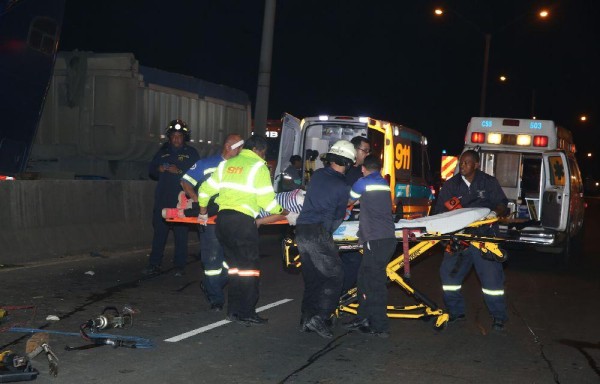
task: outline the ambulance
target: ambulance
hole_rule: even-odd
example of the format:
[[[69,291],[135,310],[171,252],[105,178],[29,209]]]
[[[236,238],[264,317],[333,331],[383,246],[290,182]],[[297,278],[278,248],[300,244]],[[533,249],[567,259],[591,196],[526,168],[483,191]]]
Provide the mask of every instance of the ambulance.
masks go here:
[[[557,254],[561,261],[566,262],[580,250],[582,239],[584,216],[583,182],[575,156],[576,149],[571,132],[549,120],[545,120],[487,117],[472,117],[467,127],[464,150],[472,149],[478,151],[481,159],[480,166],[481,170],[497,178],[509,201],[510,215],[501,221],[501,236],[506,237],[509,243],[532,245],[538,250]]]
[[[302,187],[310,181],[312,173],[323,166],[320,156],[328,152],[329,148],[338,140],[344,139],[349,141],[357,135],[369,139],[371,146],[371,154],[378,156],[382,161],[382,176],[390,182],[391,196],[395,208],[403,208],[395,213],[406,219],[427,216],[431,209],[433,198],[431,183],[431,170],[427,150],[427,138],[417,131],[399,124],[367,117],[341,116],[318,116],[299,119],[289,114],[283,114],[278,159],[275,172],[275,189],[279,192],[279,184],[291,155],[300,155],[303,159],[303,173]]]

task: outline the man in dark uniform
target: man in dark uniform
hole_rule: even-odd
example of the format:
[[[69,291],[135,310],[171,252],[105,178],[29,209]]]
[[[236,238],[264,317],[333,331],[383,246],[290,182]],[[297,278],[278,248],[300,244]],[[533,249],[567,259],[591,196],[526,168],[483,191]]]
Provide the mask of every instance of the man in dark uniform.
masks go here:
[[[355,182],[350,193],[351,202],[360,201],[361,209],[358,236],[364,252],[358,275],[358,293],[359,303],[358,312],[355,320],[345,325],[346,329],[357,329],[362,332],[385,338],[389,336],[389,323],[387,315],[387,281],[386,266],[393,255],[397,244],[395,233],[389,184],[381,175],[381,162],[376,156],[370,155],[364,159],[362,167],[364,177]]]
[[[162,209],[176,206],[178,202],[178,195],[181,190],[180,179],[184,173],[189,168],[200,158],[196,149],[186,144],[190,137],[189,129],[183,120],[176,119],[171,122],[166,131],[168,142],[164,143],[153,158],[149,166],[149,174],[151,178],[158,181],[155,192],[153,212],[153,220],[154,234],[148,266],[142,272],[147,275],[152,275],[160,273],[160,267],[162,262],[164,250],[170,229],[174,229],[175,247],[174,263],[177,277],[183,275],[187,257],[188,237],[189,225],[181,223],[167,223],[162,216]]]
[[[359,179],[363,177],[362,168],[365,159],[371,152],[371,148],[370,141],[366,138],[361,136],[357,136],[352,138],[351,142],[356,150],[356,163],[350,168],[346,174],[346,182],[351,188]],[[362,255],[360,251],[349,251],[340,253],[340,257],[342,258],[342,267],[344,271],[344,279],[342,287],[342,294],[346,293],[349,289],[356,287],[358,273],[363,255]],[[355,214],[351,212],[349,219],[354,220],[356,219]]]
[[[469,271],[474,267],[481,282],[485,302],[493,319],[491,328],[501,332],[504,328],[504,324],[508,319],[504,294],[504,273],[502,264],[497,261],[483,258],[480,250],[470,244],[466,249],[454,253],[444,252],[444,257],[440,269],[440,273],[444,295],[444,301],[450,314],[450,322],[465,320],[465,306],[464,299],[460,291],[463,280]],[[459,172],[443,184],[436,204],[435,212],[440,213],[449,210],[445,203],[454,197],[459,198],[461,207],[485,207],[491,210],[489,217],[496,217],[504,215],[507,210],[508,201],[497,179],[479,170],[480,161],[479,154],[472,150],[467,150],[461,156],[459,162]],[[498,223],[492,225],[482,226],[465,230],[477,235],[486,236],[494,236],[498,230]]]
[[[351,167],[355,160],[356,152],[352,144],[345,140],[340,140],[334,144],[326,155],[326,159],[329,166],[317,170],[312,176],[308,186],[302,210],[296,221],[296,239],[302,265],[302,273],[305,286],[302,304],[301,331],[313,331],[325,338],[331,338],[333,334],[327,322],[338,304],[343,280],[342,262],[338,254],[338,249],[333,240],[333,234],[343,220],[349,197],[349,187],[346,183],[344,173]]]

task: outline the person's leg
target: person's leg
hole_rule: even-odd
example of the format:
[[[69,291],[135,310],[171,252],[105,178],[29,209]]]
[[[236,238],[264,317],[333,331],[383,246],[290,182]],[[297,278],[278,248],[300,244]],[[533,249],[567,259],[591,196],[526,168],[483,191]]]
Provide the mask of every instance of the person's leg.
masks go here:
[[[164,250],[166,243],[168,237],[169,227],[162,217],[161,210],[155,207],[153,211],[153,217],[152,221],[154,232],[152,243],[152,247],[149,258],[149,267],[154,267],[158,268],[162,263],[163,256]]]
[[[397,243],[395,238],[385,239],[370,241],[364,245],[364,258],[360,269],[364,269],[363,274],[363,290],[359,292],[362,302],[359,306],[359,315],[364,318],[368,319],[370,330],[376,333],[389,332],[389,320],[387,316],[387,300],[388,296],[386,267],[396,248]],[[365,306],[364,314],[361,308],[363,305]]]
[[[201,259],[204,270],[203,286],[210,304],[222,306],[225,300],[224,295],[223,288],[227,280],[227,274],[228,270],[225,262],[223,249],[216,236],[216,225],[208,225],[203,232],[200,232],[200,239]]]
[[[174,259],[174,265],[177,270],[181,272],[185,269],[186,264],[187,260],[188,244],[188,240],[189,226],[186,224],[181,224],[175,223],[173,226],[174,238],[175,242]]]
[[[474,256],[474,266],[477,274],[481,282],[484,300],[491,315],[494,319],[504,322],[508,320],[508,316],[506,307],[504,285],[505,281],[503,267],[502,263],[484,259],[481,255],[480,250],[475,250],[480,256]]]
[[[444,252],[442,263],[440,267],[440,274],[442,285],[444,302],[452,320],[460,316],[464,317],[465,313],[465,303],[461,291],[463,281],[472,266],[472,258],[468,248],[462,251],[453,253]]]
[[[345,293],[350,289],[356,287],[357,283],[357,278],[359,269],[361,264],[362,256],[361,252],[357,251],[353,251],[351,252],[341,252],[340,257],[342,262],[343,276],[343,281],[341,294]]]

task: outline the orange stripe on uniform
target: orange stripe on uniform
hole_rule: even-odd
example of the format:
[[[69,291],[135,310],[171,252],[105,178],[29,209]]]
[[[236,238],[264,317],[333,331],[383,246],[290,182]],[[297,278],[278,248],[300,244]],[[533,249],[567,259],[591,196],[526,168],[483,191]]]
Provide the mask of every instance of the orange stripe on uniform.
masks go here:
[[[238,275],[241,277],[259,277],[260,275],[260,271],[258,270],[239,270]]]
[[[237,268],[231,268],[228,270],[228,274],[231,275],[238,275],[239,271],[239,269]]]

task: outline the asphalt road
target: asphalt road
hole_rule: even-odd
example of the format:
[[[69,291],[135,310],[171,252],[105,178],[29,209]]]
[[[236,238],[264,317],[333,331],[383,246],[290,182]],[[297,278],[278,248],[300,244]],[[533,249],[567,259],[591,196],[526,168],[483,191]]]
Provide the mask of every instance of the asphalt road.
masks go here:
[[[483,302],[479,283],[474,273],[463,284],[468,306],[467,321],[450,325],[443,331],[434,330],[432,321],[397,319],[391,320],[391,338],[382,339],[346,331],[338,326],[332,340],[297,331],[303,286],[301,274],[284,272],[281,262],[277,230],[263,230],[261,295],[258,307],[267,307],[260,315],[269,318],[269,325],[247,327],[224,320],[224,313],[208,312],[208,305],[199,288],[201,265],[190,255],[186,276],[176,278],[170,269],[155,278],[143,278],[140,273],[147,261],[147,250],[66,257],[42,263],[0,268],[2,299],[0,306],[29,307],[10,309],[0,325],[0,351],[9,349],[22,354],[30,334],[10,332],[6,328],[16,326],[66,332],[78,332],[80,324],[98,315],[108,306],[136,308],[132,325],[123,329],[110,329],[106,333],[149,338],[155,347],[144,349],[115,348],[108,346],[71,351],[64,350],[67,345],[76,347],[90,344],[80,337],[57,334],[50,335],[50,344],[59,359],[59,372],[56,378],[51,376],[44,355],[34,358],[31,363],[39,372],[36,383],[188,383],[585,383],[600,383],[599,275],[600,253],[592,242],[599,232],[600,200],[589,200],[585,228],[585,258],[568,268],[557,264],[547,255],[531,252],[515,252],[506,264],[506,288],[510,319],[504,333],[490,330],[491,321]],[[411,264],[412,283],[431,299],[441,305],[441,288],[437,271],[441,258],[437,247]],[[394,284],[390,284],[390,302],[397,305],[411,304],[415,301]],[[50,315],[58,316],[59,321],[45,320]]]

